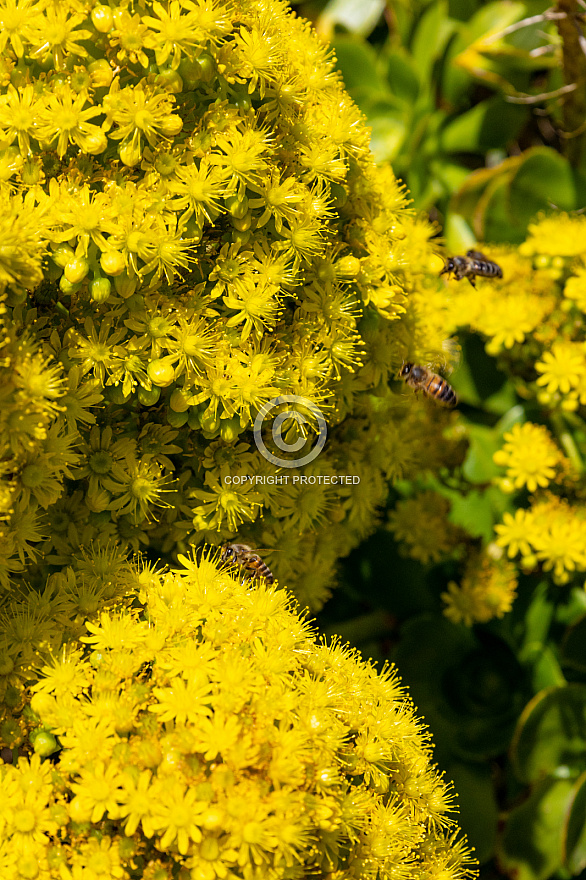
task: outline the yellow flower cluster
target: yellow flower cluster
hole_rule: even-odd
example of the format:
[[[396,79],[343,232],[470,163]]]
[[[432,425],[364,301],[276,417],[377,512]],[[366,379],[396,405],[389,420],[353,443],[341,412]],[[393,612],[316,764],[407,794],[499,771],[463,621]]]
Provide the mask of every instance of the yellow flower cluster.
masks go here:
[[[517,579],[515,566],[506,559],[500,559],[502,552],[492,544],[485,552],[470,554],[461,584],[449,582],[447,592],[441,594],[445,604],[444,615],[455,623],[464,623],[467,627],[477,622],[487,622],[495,618],[502,618],[511,608],[516,595]]]
[[[522,567],[529,571],[541,562],[545,571],[552,571],[555,584],[566,584],[576,572],[586,572],[586,506],[574,504],[551,495],[534,500],[528,509],[517,509],[514,515],[505,512],[502,523],[496,526],[497,544],[506,549],[510,559],[520,554]]]
[[[484,283],[479,279],[477,284],[482,285],[482,296],[467,282],[448,282],[448,326],[461,327],[467,325],[487,338],[486,349],[489,354],[498,355],[511,350],[517,353],[523,343],[540,331],[545,320],[549,321],[557,305],[557,299],[550,269],[536,267],[530,259],[509,248],[482,245],[483,251],[489,259],[496,261],[503,271],[503,278]]]
[[[460,880],[472,874],[470,853],[451,817],[453,795],[433,765],[428,735],[391,668],[379,674],[347,647],[315,641],[307,623],[296,612],[286,592],[260,584],[253,589],[236,581],[205,554],[199,562],[182,557],[183,570],[159,575],[147,569],[140,574],[140,607],[119,605],[86,625],[88,633],[62,649],[42,670],[28,708],[15,707],[14,716],[31,734],[36,754],[20,756],[14,764],[0,765],[1,802],[0,807],[0,874],[4,880],[70,880],[186,877],[192,880],[282,880],[312,876],[381,880],[417,876]]]
[[[453,331],[466,325],[486,338],[486,350],[501,358],[504,368],[511,373],[523,397],[534,397],[546,408],[574,412],[586,404],[586,340],[583,329],[586,301],[586,222],[583,216],[557,213],[549,217],[541,217],[529,226],[528,238],[515,251],[503,246],[482,246],[487,256],[502,267],[504,277],[482,284],[482,298],[469,285],[453,281],[449,283],[448,325]]]
[[[34,1],[1,9],[3,62],[0,72],[0,230],[3,240],[0,277],[6,295],[1,359],[0,454],[0,585],[20,583],[28,560],[36,555],[59,566],[70,563],[80,545],[110,543],[168,558],[204,540],[217,545],[234,537],[259,547],[291,549],[271,560],[278,578],[292,586],[303,603],[317,609],[327,596],[338,560],[372,529],[390,479],[405,477],[455,456],[454,443],[441,436],[452,415],[413,405],[413,396],[394,380],[403,361],[446,363],[441,264],[429,241],[435,229],[416,218],[391,170],[374,167],[362,118],[343,90],[325,46],[278,0],[176,0],[167,6],[147,0],[133,11],[126,2],[94,5],[72,0]],[[291,472],[270,464],[254,445],[253,426],[265,403],[290,394],[323,411],[330,435],[319,460],[293,472],[302,479],[269,483]],[[285,442],[306,452],[315,440],[314,422],[303,432],[291,418],[282,425]],[[270,429],[285,407],[280,404],[262,427],[267,450],[278,453]],[[436,437],[434,464],[428,461],[421,434]],[[330,478],[341,473],[357,478],[353,484],[334,484]]]
[[[505,469],[505,474],[493,481],[509,497],[509,509],[495,527],[494,542],[527,573],[537,571],[550,572],[554,583],[561,584],[582,580],[586,569],[586,493],[584,459],[586,452],[586,331],[586,219],[581,215],[558,213],[539,217],[530,225],[527,238],[515,252],[510,247],[482,246],[483,251],[503,268],[503,279],[478,280],[482,297],[465,282],[448,281],[450,318],[446,327],[454,332],[464,325],[485,336],[487,352],[496,356],[501,370],[510,376],[521,399],[529,401],[538,423],[515,424],[504,436],[503,447],[494,454],[494,462]],[[464,597],[450,588],[448,615],[466,617]],[[474,592],[475,576],[481,589],[485,574],[470,572],[458,590]],[[506,588],[501,594],[505,607],[508,600]],[[478,621],[476,611],[472,610],[469,616]]]
[[[499,482],[504,491],[512,491],[525,488],[530,492],[535,492],[538,487],[544,488],[564,470],[568,470],[569,462],[561,452],[550,433],[544,426],[527,423],[522,425],[516,424],[504,437],[505,442],[503,448],[493,455],[493,459],[496,464],[507,468],[506,477]]]

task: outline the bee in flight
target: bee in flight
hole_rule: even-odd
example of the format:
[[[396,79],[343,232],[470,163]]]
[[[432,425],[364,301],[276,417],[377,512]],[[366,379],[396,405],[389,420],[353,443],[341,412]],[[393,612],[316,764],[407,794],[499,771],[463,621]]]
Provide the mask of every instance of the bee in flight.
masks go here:
[[[272,584],[274,580],[274,576],[269,568],[259,555],[248,545],[239,543],[227,543],[221,547],[220,561],[233,565],[238,566],[246,573],[246,577],[250,579],[255,579],[264,578],[267,584]]]
[[[416,391],[422,391],[425,396],[432,398],[438,403],[443,406],[452,407],[456,406],[458,399],[454,390],[445,379],[425,367],[411,363],[404,363],[401,369],[399,376],[412,388]]]
[[[453,272],[456,281],[466,277],[474,288],[476,286],[474,280],[476,276],[503,278],[502,268],[496,263],[488,259],[485,255],[478,251],[474,250],[468,250],[466,256],[457,256],[448,259],[444,268],[440,273],[440,275]]]

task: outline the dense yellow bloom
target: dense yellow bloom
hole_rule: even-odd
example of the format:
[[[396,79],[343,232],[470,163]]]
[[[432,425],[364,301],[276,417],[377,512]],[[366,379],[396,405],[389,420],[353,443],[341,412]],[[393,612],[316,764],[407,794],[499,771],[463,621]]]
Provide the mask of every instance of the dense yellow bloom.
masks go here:
[[[557,583],[567,582],[568,576],[576,570],[586,571],[586,508],[573,506],[562,500],[551,498],[535,504],[533,509],[534,525],[531,541],[538,559],[543,562],[545,572],[552,570]]]
[[[524,255],[532,255],[539,254],[555,256],[575,256],[586,253],[586,218],[582,216],[573,216],[563,213],[557,213],[550,217],[544,217],[529,225],[529,237],[519,248],[520,253]]]
[[[328,48],[278,0],[148,0],[131,9],[127,3],[6,2],[0,8],[7,68],[26,66],[26,83],[0,86],[0,132],[8,147],[0,161],[0,297],[0,466],[0,586],[39,594],[52,567],[70,565],[72,575],[60,580],[58,618],[77,635],[84,616],[119,595],[104,572],[114,548],[172,562],[191,545],[239,540],[257,547],[291,546],[295,552],[276,554],[271,564],[311,609],[320,607],[334,584],[337,560],[373,530],[391,481],[462,460],[463,443],[443,436],[454,415],[422,408],[395,378],[404,359],[449,365],[444,281],[440,279],[434,226],[415,215],[391,168],[377,168],[369,151],[369,134],[359,111],[344,92]],[[254,424],[264,405],[281,395],[304,397],[303,414],[318,406],[329,432],[317,465],[298,468],[300,480],[346,473],[357,481],[343,485],[274,484],[281,471],[255,445]],[[305,431],[289,418],[283,428],[286,440],[310,451],[316,439],[315,413]],[[280,404],[259,429],[266,450],[279,454]],[[48,666],[48,644],[39,639],[36,650],[15,659],[13,675],[19,683],[32,660]],[[94,578],[82,556],[90,550],[103,575]],[[58,653],[62,644],[53,625],[51,646]]]
[[[505,444],[493,457],[496,464],[507,468],[507,478],[516,489],[526,487],[530,492],[534,492],[538,486],[544,488],[554,479],[557,469],[564,463],[564,458],[545,427],[528,423],[515,425],[512,430],[504,435]]]
[[[121,880],[133,876],[136,852],[147,862],[161,865],[166,877],[184,872],[204,880],[234,876],[290,878],[293,865],[301,877],[341,872],[349,880],[363,880],[365,864],[383,880],[419,873],[460,880],[472,874],[470,853],[464,841],[451,847],[456,828],[451,816],[453,795],[433,764],[428,736],[391,667],[379,673],[349,648],[317,641],[285,591],[259,585],[251,590],[204,555],[200,562],[184,557],[181,571],[158,575],[148,568],[139,575],[141,612],[122,608],[100,614],[99,624],[88,624],[91,635],[73,642],[33,688],[32,708],[40,726],[58,733],[61,749],[51,760],[21,758],[16,765],[0,764],[2,868],[32,852],[41,864],[59,854],[59,878]],[[116,664],[116,656],[128,656],[132,675]],[[52,681],[68,679],[68,692],[46,686]],[[132,702],[135,709],[125,720],[120,713],[120,704]],[[52,873],[35,875],[52,880]]]
[[[544,500],[536,501],[529,510],[517,510],[514,517],[507,513],[504,514],[502,525],[496,525],[495,530],[499,536],[496,543],[500,546],[508,548],[508,555],[511,559],[519,553],[523,556],[522,565],[532,566],[541,561],[545,571],[552,571],[557,583],[566,583],[573,571],[586,571],[586,508],[572,505],[564,500],[546,496]]]

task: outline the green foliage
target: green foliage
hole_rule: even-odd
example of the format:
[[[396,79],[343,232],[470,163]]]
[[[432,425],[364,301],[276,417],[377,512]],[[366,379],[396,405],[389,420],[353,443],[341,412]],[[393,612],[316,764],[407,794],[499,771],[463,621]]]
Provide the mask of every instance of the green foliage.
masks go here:
[[[396,173],[406,182],[418,208],[439,209],[449,245],[456,251],[478,240],[521,242],[534,213],[553,204],[565,211],[580,208],[586,194],[584,171],[559,154],[556,131],[563,125],[556,97],[564,93],[561,49],[554,16],[550,16],[546,2],[503,2],[458,4],[435,0],[426,4],[413,4],[407,10],[397,3],[388,18],[388,33],[344,12],[344,4],[327,4],[319,22],[326,33],[337,28],[333,41],[346,86],[367,117],[372,130],[372,148],[378,160],[390,160]]]

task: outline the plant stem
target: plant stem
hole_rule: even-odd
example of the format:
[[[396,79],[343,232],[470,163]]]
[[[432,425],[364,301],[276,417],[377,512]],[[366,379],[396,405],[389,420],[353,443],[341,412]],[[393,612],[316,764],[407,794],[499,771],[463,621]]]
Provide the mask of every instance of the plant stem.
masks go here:
[[[564,153],[572,166],[576,168],[585,160],[586,132],[586,56],[584,48],[585,44],[580,15],[583,11],[580,6],[578,0],[558,0],[557,11],[565,13],[565,17],[557,20],[557,25],[562,43],[562,52],[564,79],[566,84],[576,84],[576,88],[565,96],[563,103]]]
[[[584,464],[573,437],[566,424],[562,416],[558,414],[552,414],[550,418],[556,435],[565,453],[578,473],[583,473],[584,469]]]

